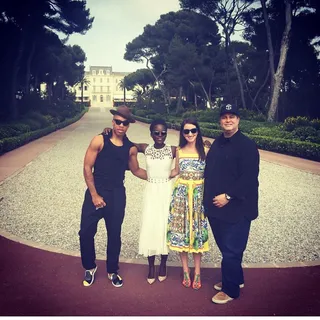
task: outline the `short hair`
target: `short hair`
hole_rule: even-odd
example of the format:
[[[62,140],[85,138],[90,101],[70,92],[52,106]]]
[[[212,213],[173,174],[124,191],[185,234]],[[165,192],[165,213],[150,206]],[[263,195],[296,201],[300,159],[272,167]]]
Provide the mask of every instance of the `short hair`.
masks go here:
[[[163,125],[167,131],[168,126],[166,122],[162,119],[156,119],[152,121],[150,125],[150,129],[149,127],[151,134],[153,131],[155,126],[158,125]]]

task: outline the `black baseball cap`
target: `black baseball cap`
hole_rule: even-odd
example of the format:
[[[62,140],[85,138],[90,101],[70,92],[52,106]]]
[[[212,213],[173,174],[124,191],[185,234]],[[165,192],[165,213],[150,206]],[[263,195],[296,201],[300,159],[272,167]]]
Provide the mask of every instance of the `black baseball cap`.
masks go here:
[[[236,114],[234,115],[239,116],[239,112],[237,107],[233,105],[229,104],[225,104],[227,105],[223,105],[220,110],[220,116],[221,116],[227,113]]]

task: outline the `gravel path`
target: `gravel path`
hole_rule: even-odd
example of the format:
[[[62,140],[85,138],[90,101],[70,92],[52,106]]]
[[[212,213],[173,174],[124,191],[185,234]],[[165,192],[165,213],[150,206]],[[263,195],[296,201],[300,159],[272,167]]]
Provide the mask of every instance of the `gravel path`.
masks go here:
[[[111,126],[111,113],[92,110],[71,134],[48,151],[40,155],[20,172],[0,185],[0,213],[0,228],[21,238],[70,251],[79,252],[78,234],[81,208],[86,187],[82,173],[83,160],[85,152],[92,138],[106,126]],[[320,207],[319,197],[320,193],[320,176],[263,161],[260,163],[260,217],[252,223],[248,246],[244,256],[244,262],[249,263],[310,261],[319,259],[320,245],[319,217]],[[121,257],[130,259],[143,258],[137,254],[141,205],[143,200],[141,191],[146,183],[134,177],[131,173],[127,171],[125,184],[127,189],[127,209],[122,231],[122,248]],[[148,126],[140,124],[132,124],[127,135],[133,142],[153,142],[149,135]],[[103,220],[100,220],[96,240],[96,250],[98,255],[105,255],[106,233]],[[211,250],[202,257],[204,262],[216,263],[220,262],[220,256],[210,231]],[[178,141],[177,133],[169,133],[167,140],[168,144],[176,145]],[[168,261],[179,261],[178,254],[171,253]],[[140,166],[145,167],[144,155],[139,155]]]

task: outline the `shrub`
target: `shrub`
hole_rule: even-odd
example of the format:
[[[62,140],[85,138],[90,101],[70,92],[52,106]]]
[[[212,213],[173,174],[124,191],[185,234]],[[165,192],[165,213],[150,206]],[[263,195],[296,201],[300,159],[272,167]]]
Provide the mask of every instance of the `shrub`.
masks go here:
[[[6,125],[4,125],[0,127],[0,140],[6,138],[7,138],[18,135],[18,132],[11,127],[12,126]]]
[[[274,127],[257,127],[252,129],[250,133],[250,134],[260,136],[266,136],[275,138],[290,139],[294,139],[294,136],[289,132],[288,132],[281,130],[281,126],[276,126]]]
[[[301,127],[310,126],[310,122],[309,118],[305,117],[297,116],[299,117],[289,117],[285,119],[284,123],[284,127],[286,131],[292,131],[298,127]]]
[[[317,132],[316,129],[310,126],[305,126],[307,127],[299,127],[295,128],[292,132],[292,135],[296,138],[302,140],[300,141],[305,141],[307,137],[315,137],[317,136]]]
[[[217,109],[212,109],[193,111],[189,111],[185,112],[182,116],[183,119],[191,118],[195,118],[198,122],[210,122],[208,123],[218,122],[219,120],[219,109],[215,108]]]
[[[313,119],[311,122],[311,126],[317,130],[320,130],[320,119]]]
[[[258,113],[252,110],[244,109],[239,109],[239,114],[241,119],[246,120],[252,120],[260,122],[262,122],[266,121],[266,116],[261,113]]]
[[[12,123],[14,124],[10,124],[10,127],[14,129],[19,134],[25,133],[31,131],[31,130],[30,126],[24,123]]]
[[[50,123],[46,118],[45,116],[37,112],[29,112],[27,115],[27,117],[35,120],[39,123],[40,123],[42,129],[43,128],[47,126],[51,124]]]
[[[33,131],[37,130],[41,128],[41,125],[37,120],[29,118],[26,118],[22,120],[23,122],[24,123],[30,127],[31,131]]]

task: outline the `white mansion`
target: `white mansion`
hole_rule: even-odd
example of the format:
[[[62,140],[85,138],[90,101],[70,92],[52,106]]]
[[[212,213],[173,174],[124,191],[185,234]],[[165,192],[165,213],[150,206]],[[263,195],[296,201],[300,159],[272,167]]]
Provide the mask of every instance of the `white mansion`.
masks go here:
[[[90,66],[90,70],[85,72],[85,78],[89,84],[85,84],[83,90],[83,101],[86,102],[90,101],[91,107],[107,107],[112,108],[114,102],[124,102],[124,94],[123,90],[120,86],[120,81],[127,75],[131,72],[113,72],[111,66]],[[81,101],[81,85],[79,84],[74,87],[74,91],[76,95],[76,101]],[[126,90],[126,101],[135,101],[133,98],[133,92]]]

